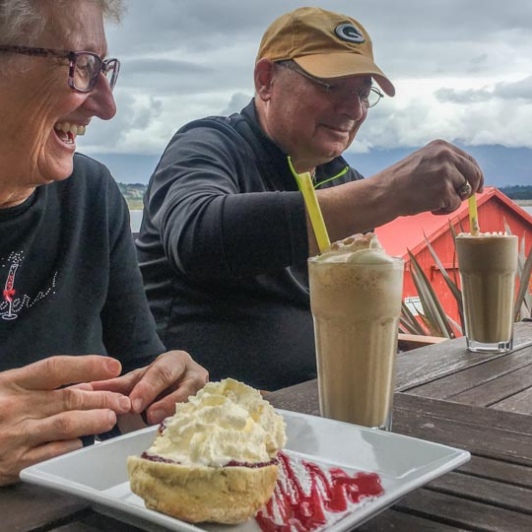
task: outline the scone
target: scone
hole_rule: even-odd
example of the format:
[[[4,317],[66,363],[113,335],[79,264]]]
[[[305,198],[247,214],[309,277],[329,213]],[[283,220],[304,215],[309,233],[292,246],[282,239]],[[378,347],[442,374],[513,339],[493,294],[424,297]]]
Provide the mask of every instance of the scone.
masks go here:
[[[132,491],[144,499],[146,507],[192,523],[208,521],[229,524],[240,523],[255,515],[258,509],[270,499],[276,484],[278,473],[276,455],[286,442],[284,421],[255,389],[232,379],[226,379],[220,382],[209,383],[186,403],[177,403],[175,415],[163,421],[153,444],[141,457],[129,456],[127,465]]]

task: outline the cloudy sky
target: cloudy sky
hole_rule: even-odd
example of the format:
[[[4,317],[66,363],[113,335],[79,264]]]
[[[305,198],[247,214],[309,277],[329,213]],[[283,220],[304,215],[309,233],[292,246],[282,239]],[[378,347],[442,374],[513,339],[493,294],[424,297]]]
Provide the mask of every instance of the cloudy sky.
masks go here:
[[[122,60],[122,70],[115,92],[119,114],[109,123],[95,121],[79,144],[82,151],[94,154],[122,154],[159,155],[175,130],[188,121],[203,116],[237,111],[247,103],[253,94],[252,75],[255,54],[263,31],[280,14],[301,6],[314,5],[345,13],[359,20],[372,35],[376,62],[392,80],[397,88],[396,98],[387,98],[370,111],[370,115],[350,150],[355,155],[373,151],[416,148],[435,138],[442,138],[468,146],[500,145],[509,148],[532,148],[532,2],[527,0],[325,0],[321,2],[283,0],[128,0],[128,12],[119,26],[108,26],[109,54]]]

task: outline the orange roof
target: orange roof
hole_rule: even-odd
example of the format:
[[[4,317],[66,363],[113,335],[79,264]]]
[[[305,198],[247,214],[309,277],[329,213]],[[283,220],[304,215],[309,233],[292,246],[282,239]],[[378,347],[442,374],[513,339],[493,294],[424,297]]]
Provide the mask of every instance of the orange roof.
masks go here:
[[[449,215],[434,215],[429,212],[422,213],[413,216],[401,217],[376,229],[376,233],[386,252],[392,255],[406,258],[408,248],[416,255],[425,245],[425,235],[430,243],[449,229],[449,221],[454,225],[468,219],[468,204],[465,200],[456,211]],[[512,210],[516,210],[532,226],[532,216],[521,208],[495,187],[485,187],[483,194],[477,194],[477,203],[479,207],[495,196]],[[463,224],[465,228],[469,228],[469,221]]]

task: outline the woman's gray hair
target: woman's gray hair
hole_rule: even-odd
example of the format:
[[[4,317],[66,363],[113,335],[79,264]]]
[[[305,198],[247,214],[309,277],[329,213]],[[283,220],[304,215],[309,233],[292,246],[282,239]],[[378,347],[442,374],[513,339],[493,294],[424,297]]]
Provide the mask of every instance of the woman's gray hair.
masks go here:
[[[53,5],[56,9],[64,6],[65,9],[72,9],[73,0],[0,0],[0,44],[20,44],[32,46],[40,36],[48,21],[43,14],[43,4]],[[119,21],[124,9],[123,0],[90,0],[97,3],[101,6],[104,16],[109,19]]]

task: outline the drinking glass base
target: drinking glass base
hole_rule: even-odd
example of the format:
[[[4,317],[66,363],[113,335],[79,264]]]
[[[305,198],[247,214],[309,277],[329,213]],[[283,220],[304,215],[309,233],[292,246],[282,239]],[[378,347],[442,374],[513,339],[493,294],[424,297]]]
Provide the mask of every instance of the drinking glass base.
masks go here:
[[[385,425],[381,426],[379,426],[369,427],[375,430],[380,430],[389,431],[389,433],[392,429],[392,413],[391,410],[386,421]]]
[[[505,353],[510,351],[513,347],[513,341],[511,338],[509,341],[490,343],[484,343],[472,340],[469,340],[466,336],[466,342],[468,351],[476,353]]]
[[[391,409],[385,421],[384,425],[372,425],[365,423],[361,420],[351,415],[334,415],[334,413],[329,412],[325,412],[320,404],[320,416],[338,421],[350,423],[366,427],[370,429],[377,430],[392,431],[392,413]]]

